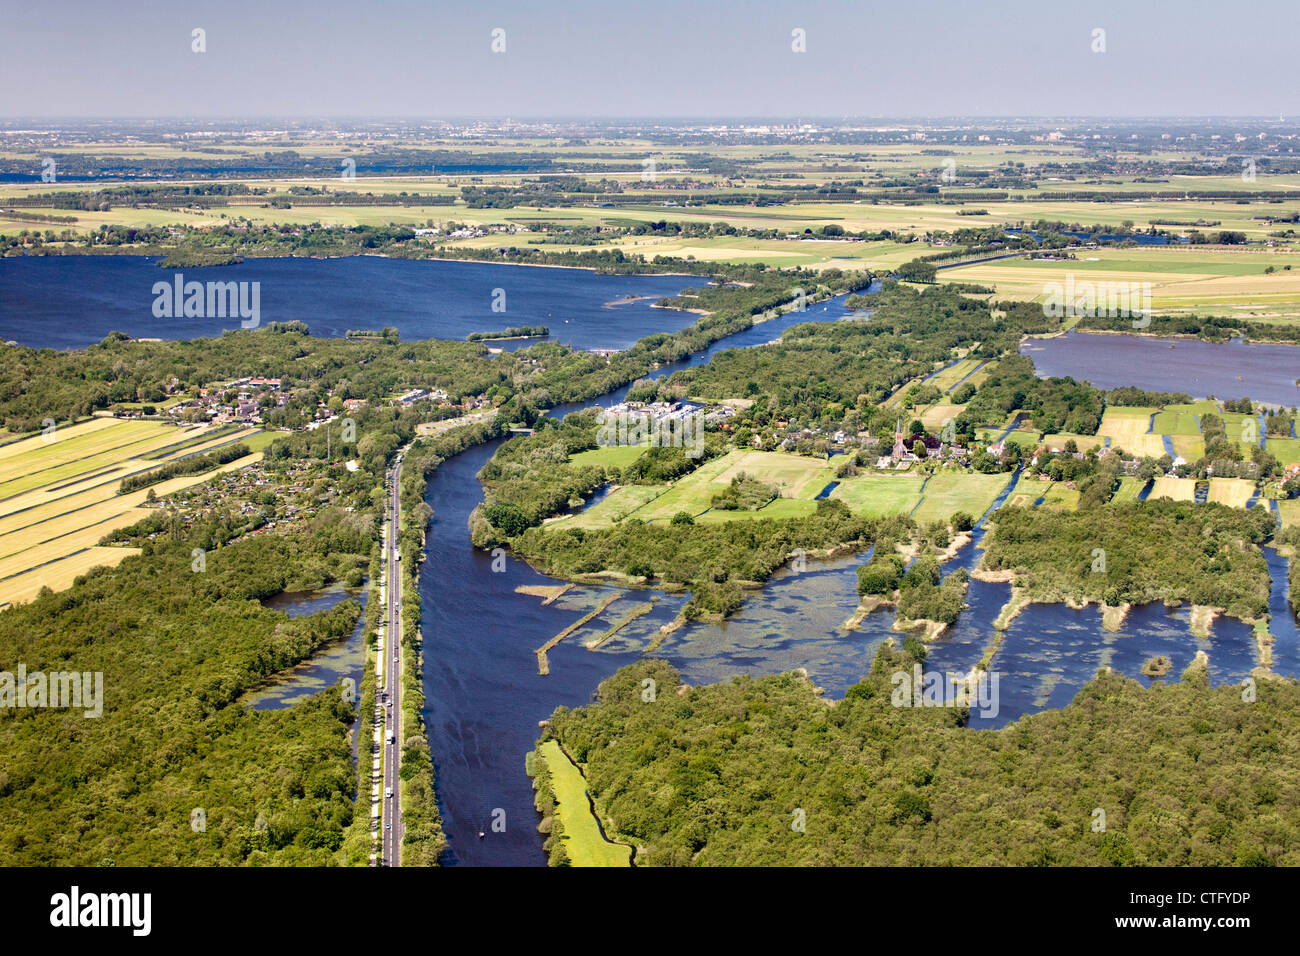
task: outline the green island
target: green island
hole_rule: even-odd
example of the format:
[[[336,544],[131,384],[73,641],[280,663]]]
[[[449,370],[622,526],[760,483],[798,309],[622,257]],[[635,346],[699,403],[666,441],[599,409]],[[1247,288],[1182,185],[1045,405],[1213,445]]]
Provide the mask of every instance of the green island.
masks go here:
[[[550,335],[550,329],[546,325],[513,327],[498,331],[483,331],[469,333],[466,338],[470,342],[481,341],[538,338],[544,338]]]

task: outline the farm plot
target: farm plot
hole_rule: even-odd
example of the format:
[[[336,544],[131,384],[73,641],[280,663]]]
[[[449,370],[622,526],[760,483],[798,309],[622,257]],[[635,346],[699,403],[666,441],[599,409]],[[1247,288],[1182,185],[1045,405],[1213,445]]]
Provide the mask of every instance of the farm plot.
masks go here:
[[[1255,483],[1245,479],[1212,477],[1209,482],[1208,502],[1220,503],[1234,507],[1245,508],[1256,491]]]
[[[1155,479],[1148,499],[1167,498],[1178,501],[1195,501],[1195,479],[1160,476]]]
[[[864,474],[842,481],[830,494],[830,498],[842,500],[853,512],[870,517],[876,517],[910,513],[921,500],[922,477],[910,474],[893,475],[887,474]]]
[[[1111,449],[1122,449],[1130,454],[1158,458],[1167,452],[1161,435],[1150,432],[1152,416],[1158,413],[1159,409],[1147,407],[1107,407],[1097,435],[1111,438]]]
[[[946,521],[959,512],[964,512],[978,520],[991,505],[1010,480],[1010,473],[990,474],[968,473],[957,471],[939,471],[926,482],[922,493],[923,497],[912,516],[919,522]]]
[[[143,507],[151,491],[159,497],[207,480],[215,472],[238,469],[261,459],[258,451],[206,473],[174,478],[124,494],[118,493],[122,477],[151,470],[165,463],[248,437],[261,437],[256,429],[233,429],[204,426],[180,428],[155,422],[125,421],[108,418],[57,429],[53,441],[43,441],[44,436],[25,439],[0,448],[0,468],[9,480],[0,480],[0,606],[31,600],[43,587],[66,588],[75,577],[98,564],[116,564],[135,549],[100,547],[98,542],[111,531],[131,525],[151,512]]]

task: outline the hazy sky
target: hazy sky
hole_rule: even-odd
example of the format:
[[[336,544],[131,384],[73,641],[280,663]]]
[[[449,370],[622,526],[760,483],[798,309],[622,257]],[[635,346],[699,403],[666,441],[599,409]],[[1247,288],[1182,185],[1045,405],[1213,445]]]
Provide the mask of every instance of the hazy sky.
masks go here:
[[[454,2],[297,0],[140,0],[0,0],[0,117],[293,116],[527,117],[1076,115],[1088,116],[1300,114],[1300,78],[1295,71],[1300,0],[1122,0],[1086,3],[1057,0],[845,0],[790,2],[775,0],[543,0]],[[206,53],[191,52],[193,28],[206,30]],[[505,53],[491,52],[493,28],[505,30]],[[806,53],[792,51],[792,30],[806,31]],[[1093,53],[1095,28],[1105,29],[1105,53]]]

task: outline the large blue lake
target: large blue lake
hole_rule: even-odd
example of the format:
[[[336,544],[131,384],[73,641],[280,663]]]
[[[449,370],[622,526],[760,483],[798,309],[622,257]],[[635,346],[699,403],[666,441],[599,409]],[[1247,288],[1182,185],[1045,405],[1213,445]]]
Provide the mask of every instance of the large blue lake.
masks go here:
[[[625,348],[652,332],[677,330],[692,324],[696,317],[690,312],[651,308],[652,301],[708,280],[687,276],[608,276],[586,270],[515,266],[473,262],[355,257],[336,259],[262,258],[222,267],[162,269],[157,258],[108,255],[100,256],[16,257],[0,259],[0,338],[31,347],[80,348],[97,343],[113,330],[144,338],[183,339],[218,336],[240,326],[240,318],[155,318],[153,285],[182,273],[186,282],[259,282],[261,322],[301,320],[318,336],[341,337],[350,329],[397,328],[403,341],[432,338],[464,339],[470,332],[539,325],[550,327],[552,339],[577,348]],[[509,349],[528,343],[515,341],[488,343]],[[504,303],[504,311],[493,311],[493,302]]]
[[[1031,357],[1040,376],[1070,376],[1106,390],[1127,385],[1161,392],[1185,392],[1198,399],[1213,395],[1221,400],[1248,397],[1257,401],[1287,406],[1300,405],[1300,346],[1245,343],[1235,339],[1225,343],[1211,343],[1193,339],[1127,335],[1081,333],[1072,330],[1064,335],[1043,339],[1029,339],[1021,345],[1020,353]]]

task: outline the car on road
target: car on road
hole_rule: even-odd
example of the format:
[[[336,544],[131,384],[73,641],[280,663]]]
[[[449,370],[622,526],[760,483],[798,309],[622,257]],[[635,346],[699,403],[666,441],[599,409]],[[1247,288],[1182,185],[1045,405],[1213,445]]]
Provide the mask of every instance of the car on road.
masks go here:
[[[391,799],[393,796],[393,791],[392,787],[386,787],[385,796],[387,799]]]

